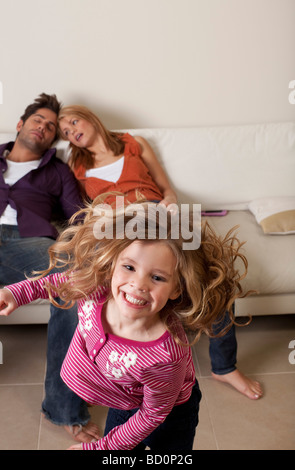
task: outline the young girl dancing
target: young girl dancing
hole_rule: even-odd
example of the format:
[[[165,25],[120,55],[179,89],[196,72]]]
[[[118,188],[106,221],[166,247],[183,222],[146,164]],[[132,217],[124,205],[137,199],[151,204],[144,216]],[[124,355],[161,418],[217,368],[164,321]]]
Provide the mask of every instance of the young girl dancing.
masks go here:
[[[152,451],[181,452],[192,450],[201,395],[196,378],[187,333],[193,343],[202,333],[211,334],[213,326],[243,293],[240,284],[242,277],[234,267],[234,261],[239,256],[247,269],[247,261],[239,251],[240,243],[230,232],[224,240],[217,237],[206,223],[202,228],[202,237],[199,249],[183,248],[182,230],[179,226],[180,236],[175,240],[175,215],[161,207],[165,214],[164,220],[157,211],[150,211],[158,205],[150,203],[137,203],[131,207],[136,210],[136,237],[130,235],[130,223],[134,221],[134,213],[128,208],[119,212],[111,211],[107,215],[95,201],[84,210],[85,221],[69,226],[50,250],[50,268],[39,276],[7,287],[0,291],[0,314],[8,315],[19,306],[39,298],[49,298],[54,303],[57,296],[63,300],[65,309],[77,301],[78,307],[79,323],[61,370],[61,377],[71,389],[89,404],[110,407],[104,436],[96,442],[73,445],[71,449],[92,449],[139,450],[149,446]],[[62,273],[49,274],[53,267],[63,269]],[[155,229],[150,240],[151,214]],[[101,236],[100,227],[104,227],[105,237]],[[231,312],[231,324],[235,320]],[[108,236],[116,232],[116,237]]]

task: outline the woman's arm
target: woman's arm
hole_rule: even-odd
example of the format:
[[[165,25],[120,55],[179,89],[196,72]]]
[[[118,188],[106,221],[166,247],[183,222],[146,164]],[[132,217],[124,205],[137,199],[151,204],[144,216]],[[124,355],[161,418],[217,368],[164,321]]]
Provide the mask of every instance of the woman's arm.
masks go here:
[[[142,151],[141,155],[154,181],[157,185],[160,190],[163,194],[163,200],[160,202],[166,206],[170,204],[177,204],[177,197],[175,192],[172,188],[170,184],[169,180],[163,168],[159,162],[153,150],[149,144],[144,138],[139,136],[134,136],[135,140],[140,144]]]

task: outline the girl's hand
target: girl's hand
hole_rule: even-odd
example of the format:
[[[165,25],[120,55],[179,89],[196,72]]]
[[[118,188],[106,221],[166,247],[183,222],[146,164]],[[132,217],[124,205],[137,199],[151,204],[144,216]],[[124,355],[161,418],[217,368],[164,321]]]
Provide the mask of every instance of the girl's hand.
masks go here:
[[[0,290],[0,315],[7,316],[11,314],[18,306],[12,294],[9,290],[4,288]]]

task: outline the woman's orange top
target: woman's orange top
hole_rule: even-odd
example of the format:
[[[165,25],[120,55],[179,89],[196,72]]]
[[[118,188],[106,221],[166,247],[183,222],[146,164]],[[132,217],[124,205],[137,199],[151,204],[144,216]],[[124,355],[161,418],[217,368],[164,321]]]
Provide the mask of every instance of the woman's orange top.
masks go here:
[[[121,175],[117,182],[106,181],[95,177],[85,177],[86,168],[81,164],[74,172],[75,176],[80,182],[89,198],[93,200],[99,195],[109,192],[119,192],[124,194],[129,203],[135,202],[137,198],[137,192],[147,200],[152,201],[161,201],[163,197],[159,189],[152,178],[147,167],[141,157],[141,149],[140,145],[130,134],[126,133],[121,137],[125,144],[124,155],[124,163]],[[115,196],[109,196],[104,203],[111,203]]]

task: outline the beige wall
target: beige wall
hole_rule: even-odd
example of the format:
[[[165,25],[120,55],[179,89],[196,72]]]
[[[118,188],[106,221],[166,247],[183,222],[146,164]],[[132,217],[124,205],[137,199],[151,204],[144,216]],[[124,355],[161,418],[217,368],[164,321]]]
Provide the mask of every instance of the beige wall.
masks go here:
[[[66,104],[75,103],[86,104],[95,110],[109,128],[141,127],[181,127],[285,121],[294,120],[295,108],[289,101],[289,83],[295,79],[295,0],[45,0],[1,0],[0,9],[1,24],[0,33],[0,81],[3,87],[3,102],[0,106],[0,132],[14,131],[16,123],[25,106],[43,91],[56,94]]]

